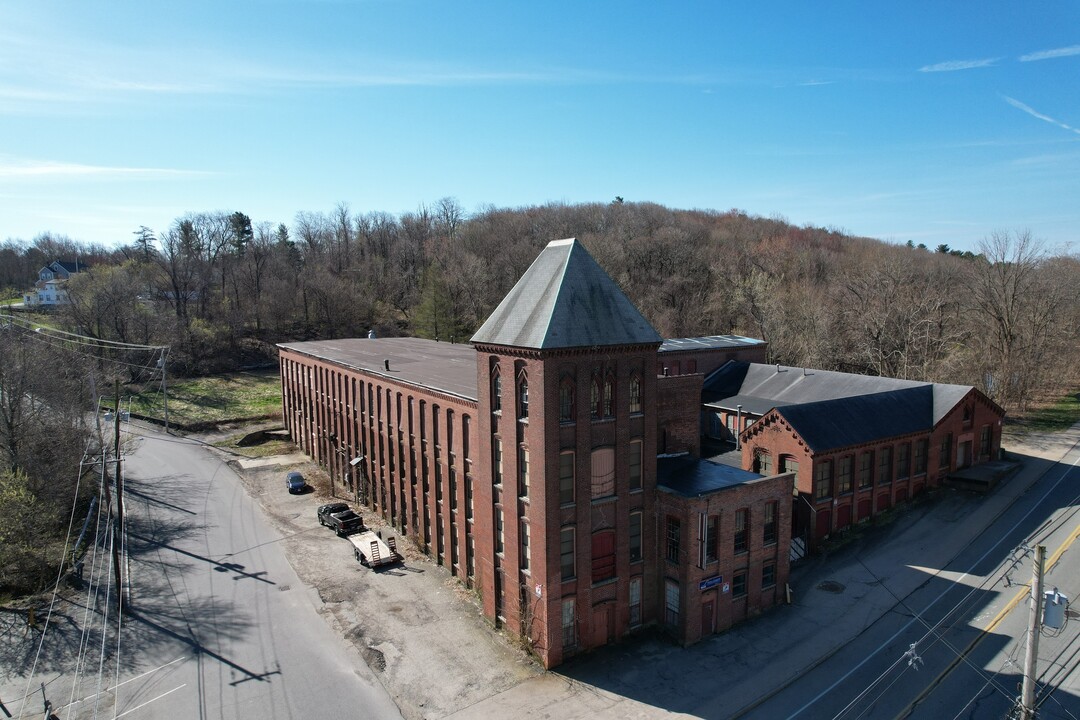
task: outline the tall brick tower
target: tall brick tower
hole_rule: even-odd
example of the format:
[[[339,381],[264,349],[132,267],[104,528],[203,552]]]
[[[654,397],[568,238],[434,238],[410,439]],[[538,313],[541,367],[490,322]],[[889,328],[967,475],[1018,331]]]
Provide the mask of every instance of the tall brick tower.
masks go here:
[[[656,479],[657,420],[649,415],[657,405],[656,365],[660,336],[579,242],[569,239],[550,242],[471,340],[477,351],[478,393],[477,439],[480,446],[474,476],[476,567],[487,617],[526,638],[548,668],[574,653],[613,641],[636,626],[654,620],[660,600],[653,579],[656,575],[656,525],[653,508]]]

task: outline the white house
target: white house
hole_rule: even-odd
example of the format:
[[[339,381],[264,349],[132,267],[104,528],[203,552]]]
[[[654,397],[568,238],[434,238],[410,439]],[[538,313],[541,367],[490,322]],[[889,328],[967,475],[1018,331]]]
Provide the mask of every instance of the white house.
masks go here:
[[[25,306],[53,306],[66,304],[71,302],[64,286],[71,275],[86,269],[85,265],[76,260],[75,262],[55,260],[39,270],[39,278],[34,289],[23,294],[23,301]]]

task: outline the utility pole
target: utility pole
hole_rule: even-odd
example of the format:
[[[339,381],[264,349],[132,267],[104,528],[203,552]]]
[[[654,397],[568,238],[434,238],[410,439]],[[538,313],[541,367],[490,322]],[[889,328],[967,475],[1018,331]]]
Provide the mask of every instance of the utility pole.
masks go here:
[[[161,355],[158,361],[158,365],[161,369],[162,373],[162,387],[164,406],[164,423],[166,435],[168,433],[169,428],[168,411],[167,390],[166,367],[168,347],[166,346],[161,348]]]
[[[115,382],[115,394],[116,412],[114,418],[114,440],[116,499],[117,521],[113,546],[114,560],[117,564],[117,595],[118,609],[122,610],[124,589],[123,579],[120,573],[119,556],[119,550],[118,545],[122,544],[124,536],[124,514],[123,482],[121,467],[121,447],[120,427],[121,419],[119,383],[118,378]]]
[[[1035,689],[1037,673],[1036,666],[1041,625],[1043,594],[1043,570],[1046,547],[1039,544],[1036,548],[1031,591],[1031,600],[1027,643],[1021,699],[1021,720],[1035,720]]]

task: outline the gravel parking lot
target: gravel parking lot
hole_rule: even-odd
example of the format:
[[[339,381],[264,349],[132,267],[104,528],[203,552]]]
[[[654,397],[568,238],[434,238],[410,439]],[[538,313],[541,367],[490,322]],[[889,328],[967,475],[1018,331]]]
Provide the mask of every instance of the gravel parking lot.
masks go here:
[[[405,561],[373,571],[354,560],[352,544],[319,525],[315,508],[331,500],[326,475],[303,456],[290,455],[256,460],[231,460],[251,496],[256,499],[285,536],[286,554],[297,573],[323,601],[320,611],[332,628],[350,641],[382,682],[406,718],[443,718],[544,673],[541,667],[509,638],[494,630],[482,616],[475,595],[400,536],[397,547]],[[314,492],[290,496],[283,481],[288,470],[300,470],[314,487]],[[371,529],[386,528],[380,518],[356,508]]]

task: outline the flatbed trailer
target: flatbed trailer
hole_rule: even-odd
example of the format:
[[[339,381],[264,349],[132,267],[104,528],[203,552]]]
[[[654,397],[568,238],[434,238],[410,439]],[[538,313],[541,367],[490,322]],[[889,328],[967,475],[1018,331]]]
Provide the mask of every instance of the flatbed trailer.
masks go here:
[[[396,540],[393,536],[389,536],[384,540],[379,533],[370,530],[366,530],[360,533],[348,536],[348,540],[354,547],[354,556],[357,561],[370,568],[393,563],[401,560],[402,556],[396,550]]]

